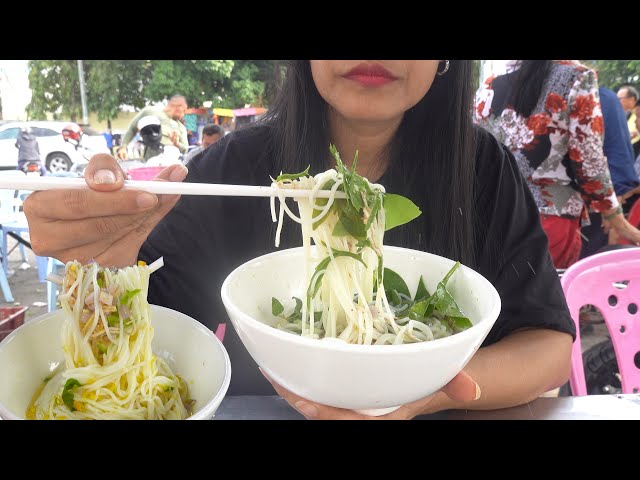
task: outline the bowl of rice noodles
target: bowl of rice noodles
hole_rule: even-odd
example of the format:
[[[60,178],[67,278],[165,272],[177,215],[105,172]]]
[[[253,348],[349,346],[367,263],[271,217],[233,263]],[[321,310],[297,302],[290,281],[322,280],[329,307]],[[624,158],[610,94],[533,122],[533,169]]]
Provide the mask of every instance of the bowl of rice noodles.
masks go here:
[[[266,374],[289,391],[314,402],[373,415],[389,413],[403,405],[437,392],[462,370],[478,349],[497,319],[501,306],[499,294],[490,282],[474,270],[456,261],[427,252],[383,245],[384,232],[409,221],[421,213],[409,199],[385,192],[381,185],[372,184],[355,173],[356,157],[350,170],[343,165],[335,148],[331,147],[337,165],[335,169],[312,176],[308,172],[280,175],[271,183],[279,192],[272,202],[272,220],[278,223],[275,242],[277,247],[285,215],[302,225],[302,247],[277,251],[248,261],[229,274],[222,286],[222,299],[232,324],[249,353]],[[294,196],[298,212],[282,193],[286,189],[300,189]],[[274,207],[279,198],[280,212]]]
[[[179,312],[147,303],[148,278],[159,264],[147,266],[143,264],[117,269],[104,269],[93,263],[83,265],[78,262],[68,262],[65,268],[65,276],[58,279],[62,285],[58,299],[62,308],[29,321],[9,334],[0,344],[0,419],[211,419],[229,387],[231,369],[228,353],[214,333],[196,320]]]

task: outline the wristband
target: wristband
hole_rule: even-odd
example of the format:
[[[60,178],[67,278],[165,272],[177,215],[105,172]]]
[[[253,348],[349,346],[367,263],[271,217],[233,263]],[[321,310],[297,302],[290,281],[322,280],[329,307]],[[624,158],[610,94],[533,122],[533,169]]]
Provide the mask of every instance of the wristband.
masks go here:
[[[614,217],[618,215],[623,213],[622,207],[619,205],[616,210],[615,212],[605,216],[604,217],[605,220],[610,221]]]

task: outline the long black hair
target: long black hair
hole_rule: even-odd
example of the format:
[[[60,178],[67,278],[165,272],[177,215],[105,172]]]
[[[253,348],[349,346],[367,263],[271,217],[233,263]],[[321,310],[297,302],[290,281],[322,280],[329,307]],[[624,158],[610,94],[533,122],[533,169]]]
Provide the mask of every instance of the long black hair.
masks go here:
[[[509,102],[512,106],[516,113],[524,117],[529,117],[534,109],[541,95],[543,87],[552,66],[554,60],[519,60],[520,66],[516,73],[515,81]]]
[[[405,225],[389,231],[385,236],[385,243],[423,250],[453,258],[473,267],[475,263],[475,250],[476,218],[474,206],[475,153],[475,134],[471,115],[473,93],[472,80],[472,61],[453,60],[446,74],[436,77],[428,92],[416,105],[406,112],[403,120],[389,146],[391,154],[390,165],[380,181],[390,193],[397,193],[408,197],[420,207],[423,213],[419,218]],[[313,80],[309,60],[288,62],[286,76],[277,98],[260,123],[273,127],[275,172],[295,173],[302,171],[310,164],[312,175],[330,168],[329,139],[327,116],[328,105],[320,95]],[[283,244],[287,239],[283,231]]]

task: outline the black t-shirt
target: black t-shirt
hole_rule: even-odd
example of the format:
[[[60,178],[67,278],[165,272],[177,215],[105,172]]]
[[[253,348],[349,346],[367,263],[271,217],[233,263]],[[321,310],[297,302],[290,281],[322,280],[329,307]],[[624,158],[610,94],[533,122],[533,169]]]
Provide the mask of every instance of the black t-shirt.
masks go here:
[[[484,130],[478,130],[476,204],[480,230],[476,238],[476,270],[495,286],[502,300],[502,311],[482,346],[489,345],[520,328],[547,328],[569,333],[575,338],[575,326],[570,316],[557,274],[548,253],[547,238],[540,225],[538,210],[511,153]],[[220,294],[221,285],[228,274],[239,265],[253,258],[276,250],[274,243],[275,224],[271,220],[269,200],[265,198],[237,197],[183,196],[175,207],[152,232],[140,251],[140,258],[149,263],[163,255],[165,266],[150,277],[149,301],[185,313],[213,329],[228,319]],[[254,127],[236,131],[190,161],[187,182],[199,182],[256,185],[271,185],[270,177],[281,173],[274,171],[269,127]],[[224,341],[231,360],[233,372],[228,395],[273,394],[273,389],[260,372],[229,323]],[[403,194],[403,186],[387,183],[384,176],[379,181],[388,192]],[[385,235],[385,244],[412,248],[411,244],[394,241],[394,235]],[[290,221],[284,228],[300,228]],[[296,245],[281,244],[281,249]]]

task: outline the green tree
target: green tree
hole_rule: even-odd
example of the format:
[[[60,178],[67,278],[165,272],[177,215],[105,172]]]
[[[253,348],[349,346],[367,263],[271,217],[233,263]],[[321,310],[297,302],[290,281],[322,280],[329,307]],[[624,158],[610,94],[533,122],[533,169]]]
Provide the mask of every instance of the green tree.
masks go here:
[[[150,103],[164,100],[177,93],[184,95],[191,106],[199,107],[206,101],[212,101],[214,107],[238,108],[247,103],[256,106],[267,106],[274,97],[282,77],[282,66],[279,61],[269,60],[110,60],[86,60],[84,65],[87,106],[89,111],[97,114],[100,120],[115,118],[123,105],[141,108]],[[76,121],[81,118],[80,87],[76,60],[34,60],[29,62],[29,79],[33,98],[27,109],[31,118],[44,118],[51,113],[55,119],[66,118]]]
[[[639,84],[640,76],[640,60],[582,60],[581,62],[593,67],[598,71],[598,79],[600,85],[616,91],[623,83]]]
[[[246,104],[262,107],[268,106],[274,100],[282,75],[282,65],[280,61],[274,60],[236,60],[230,77],[224,81],[222,87],[216,97],[212,99],[215,106],[226,108],[239,108]]]
[[[29,118],[45,119],[48,112],[52,114],[54,119],[68,118],[75,122],[82,114],[80,98],[80,91],[77,62],[76,60],[30,60],[28,64],[29,73],[28,75],[30,87],[32,91],[32,98],[30,104],[26,107]],[[90,71],[87,65],[85,72]]]
[[[145,107],[144,85],[148,83],[152,74],[152,65],[150,61],[142,60],[104,60],[96,61],[84,61],[90,69],[85,73],[86,77],[87,105],[89,110],[97,114],[99,120],[116,118],[122,105],[128,105],[140,108]]]
[[[170,97],[175,94],[180,94],[185,96],[189,105],[195,107],[201,106],[205,101],[212,100],[222,89],[224,81],[229,78],[234,67],[234,60],[161,60],[152,62],[151,78],[144,88],[144,96],[150,101],[161,101]]]

